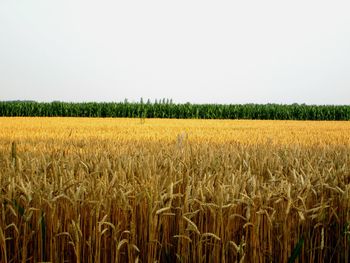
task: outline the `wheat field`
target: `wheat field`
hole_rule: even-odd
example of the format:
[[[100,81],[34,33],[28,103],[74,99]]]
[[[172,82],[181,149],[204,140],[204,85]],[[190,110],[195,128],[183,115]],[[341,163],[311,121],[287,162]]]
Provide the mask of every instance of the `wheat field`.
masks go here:
[[[350,122],[215,120],[61,118],[0,118],[0,262],[233,262],[350,262]]]

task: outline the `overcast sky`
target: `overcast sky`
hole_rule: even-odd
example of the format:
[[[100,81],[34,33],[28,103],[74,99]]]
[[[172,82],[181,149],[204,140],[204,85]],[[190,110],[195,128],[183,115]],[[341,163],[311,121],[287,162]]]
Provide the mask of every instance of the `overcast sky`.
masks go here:
[[[139,101],[140,97],[152,99],[171,98],[175,102],[210,103],[286,103],[327,104],[350,104],[350,1],[268,0],[245,1],[167,0],[82,1],[72,0],[0,0],[0,100],[77,101],[122,101],[126,98],[130,101]]]

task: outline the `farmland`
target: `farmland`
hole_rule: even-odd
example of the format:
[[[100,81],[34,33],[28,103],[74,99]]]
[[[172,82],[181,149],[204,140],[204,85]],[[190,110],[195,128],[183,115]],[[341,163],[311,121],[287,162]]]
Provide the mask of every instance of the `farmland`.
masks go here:
[[[0,116],[4,116],[21,117],[25,116],[38,117],[118,117],[141,118],[165,118],[188,119],[248,119],[273,120],[350,120],[350,105],[316,105],[294,104],[289,105],[277,104],[192,104],[189,103],[181,104],[174,103],[170,100],[160,100],[153,103],[149,100],[145,103],[141,98],[140,102],[100,102],[91,102],[75,103],[61,102],[57,101],[48,103],[31,101],[0,101]]]
[[[0,262],[173,262],[288,262],[348,262],[350,257],[350,123],[346,121],[320,121],[204,120],[125,118],[11,118],[1,117],[0,125]]]

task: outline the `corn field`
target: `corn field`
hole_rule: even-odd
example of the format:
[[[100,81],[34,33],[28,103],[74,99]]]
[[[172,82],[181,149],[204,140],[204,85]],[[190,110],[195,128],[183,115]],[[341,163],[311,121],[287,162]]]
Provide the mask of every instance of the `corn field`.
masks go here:
[[[32,117],[118,117],[141,118],[165,118],[188,119],[249,119],[274,120],[350,120],[350,105],[316,105],[294,104],[289,105],[271,104],[233,104],[229,105],[211,104],[176,104],[169,100],[160,100],[152,103],[149,99],[146,103],[141,98],[140,102],[106,103],[87,102],[81,103],[54,102],[46,103],[41,103],[29,101],[20,101],[6,102],[0,101],[0,116],[17,117],[31,116]]]
[[[0,120],[0,262],[252,262],[350,262],[350,122],[214,120],[203,120],[76,118],[2,118]]]

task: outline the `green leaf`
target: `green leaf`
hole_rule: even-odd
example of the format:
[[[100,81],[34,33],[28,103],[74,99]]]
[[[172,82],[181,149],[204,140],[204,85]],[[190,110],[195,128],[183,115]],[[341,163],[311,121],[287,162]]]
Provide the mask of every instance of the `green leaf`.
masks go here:
[[[293,250],[291,255],[289,259],[288,258],[288,263],[292,263],[295,262],[295,261],[299,256],[301,252],[301,249],[304,243],[304,238],[302,237],[298,242]]]

